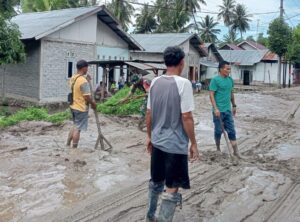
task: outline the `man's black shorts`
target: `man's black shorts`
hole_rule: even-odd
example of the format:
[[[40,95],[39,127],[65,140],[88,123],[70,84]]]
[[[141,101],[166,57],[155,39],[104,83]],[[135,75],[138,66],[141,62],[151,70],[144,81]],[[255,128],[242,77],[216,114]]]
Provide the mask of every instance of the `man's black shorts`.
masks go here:
[[[157,148],[153,147],[151,158],[151,178],[153,182],[160,182],[165,181],[166,186],[169,188],[178,188],[180,187],[186,189],[190,189],[190,184],[188,172],[188,155],[179,154],[175,154],[164,152]]]

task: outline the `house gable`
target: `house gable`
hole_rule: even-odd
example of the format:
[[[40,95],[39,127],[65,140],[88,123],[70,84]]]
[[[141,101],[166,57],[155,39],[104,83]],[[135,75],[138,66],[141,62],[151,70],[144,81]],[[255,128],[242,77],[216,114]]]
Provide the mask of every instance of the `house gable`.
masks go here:
[[[97,15],[95,14],[83,19],[75,22],[47,36],[46,38],[54,39],[65,40],[80,42],[96,43],[97,20]]]

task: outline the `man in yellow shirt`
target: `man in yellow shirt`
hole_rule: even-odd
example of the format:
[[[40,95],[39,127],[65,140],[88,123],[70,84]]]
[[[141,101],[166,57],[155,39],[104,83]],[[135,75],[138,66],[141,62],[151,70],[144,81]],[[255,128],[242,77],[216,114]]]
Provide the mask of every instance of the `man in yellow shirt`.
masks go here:
[[[77,69],[77,74],[73,75],[70,81],[70,86],[73,93],[73,101],[70,107],[73,119],[74,125],[70,131],[67,143],[68,147],[71,145],[71,141],[73,141],[72,147],[77,148],[80,137],[80,132],[87,130],[88,122],[88,114],[89,104],[91,105],[92,109],[96,109],[96,103],[92,100],[90,87],[87,79],[85,76],[88,70],[88,63],[84,60],[79,60],[76,65]]]

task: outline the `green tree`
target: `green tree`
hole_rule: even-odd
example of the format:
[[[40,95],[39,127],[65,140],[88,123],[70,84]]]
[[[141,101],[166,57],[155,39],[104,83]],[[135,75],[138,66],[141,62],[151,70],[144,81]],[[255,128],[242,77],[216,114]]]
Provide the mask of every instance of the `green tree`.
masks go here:
[[[94,0],[22,0],[21,3],[21,7],[23,12],[35,12],[46,11],[63,9],[68,8],[73,8],[85,6],[89,6],[96,5],[98,1]],[[17,1],[19,0],[14,0]]]
[[[150,33],[154,32],[157,27],[157,23],[155,17],[155,13],[153,9],[149,8],[150,7],[146,4],[142,9],[140,13],[138,14],[136,14],[136,24],[135,33]]]
[[[231,29],[230,29],[228,33],[229,34],[224,35],[223,38],[223,45],[225,42],[225,44],[229,43],[227,44],[236,44],[240,42],[240,39],[238,39],[236,31],[235,31]]]
[[[199,29],[200,31],[200,36],[202,41],[206,42],[210,42],[215,43],[218,38],[217,39],[217,34],[221,33],[220,32],[220,29],[216,29],[216,27],[219,23],[215,21],[214,22],[214,18],[208,15],[205,15],[207,16],[198,23],[200,27]]]
[[[247,14],[247,10],[245,6],[241,4],[237,4],[234,10],[234,12],[232,18],[232,29],[236,31],[239,31],[241,35],[241,39],[243,38],[242,34],[248,30],[250,29],[250,27],[249,22],[251,21],[250,16],[251,15]]]
[[[232,23],[232,19],[234,14],[235,4],[236,3],[235,0],[223,0],[223,4],[221,5],[219,5],[219,11],[220,11],[218,15],[218,19],[223,19],[224,25],[228,27],[228,32]]]
[[[206,5],[206,1],[204,0],[181,0],[182,2],[183,7],[184,5],[184,10],[189,12],[190,16],[192,16],[194,21],[195,27],[198,32],[199,35],[199,31],[200,31],[196,21],[195,14],[196,11],[201,9],[201,4]]]
[[[12,23],[9,18],[4,18],[1,14],[0,16],[0,69],[1,67],[3,71],[2,78],[2,98],[6,97],[5,96],[5,73],[6,65],[21,62],[23,62],[25,59],[24,45],[22,43],[20,39],[21,35],[16,24]]]
[[[270,50],[275,53],[279,56],[278,74],[277,76],[278,86],[280,89],[281,85],[281,68],[282,58],[286,53],[288,49],[288,45],[290,41],[291,37],[291,30],[287,23],[282,19],[281,18],[277,18],[270,23],[268,30],[269,37],[268,40]]]
[[[184,6],[182,0],[157,0],[156,5],[157,12],[156,14],[158,23],[158,27],[156,31],[156,32],[160,33],[169,32],[186,32],[189,28],[190,27],[186,25],[190,19],[190,14],[188,11],[184,10]]]
[[[67,0],[23,0],[21,3],[22,11],[25,12],[35,12],[46,11],[62,9],[70,7]]]
[[[108,4],[108,8],[117,19],[120,23],[123,29],[126,31],[128,30],[128,27],[131,22],[131,18],[134,14],[135,9],[134,8],[128,1],[122,0],[112,0],[112,2]]]
[[[253,36],[251,35],[249,36],[247,36],[246,40],[249,41],[254,41],[255,43],[255,40]]]
[[[10,17],[16,14],[15,9],[14,11],[14,7],[20,3],[20,0],[1,0],[0,3],[0,15],[1,15],[5,18]]]
[[[258,43],[263,45],[267,47],[268,43],[268,38],[263,36],[265,35],[263,33],[259,33],[258,36],[257,41]]]

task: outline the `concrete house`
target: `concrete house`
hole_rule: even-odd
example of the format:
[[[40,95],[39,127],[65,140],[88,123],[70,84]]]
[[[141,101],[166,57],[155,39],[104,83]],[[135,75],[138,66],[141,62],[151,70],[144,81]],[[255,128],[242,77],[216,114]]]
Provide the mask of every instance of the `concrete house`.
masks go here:
[[[127,60],[129,57],[129,50],[141,50],[142,48],[135,40],[121,29],[118,22],[104,6],[99,6],[95,7],[87,7],[44,12],[19,14],[12,20],[18,25],[22,35],[21,38],[25,46],[27,57],[25,64],[8,65],[5,72],[0,70],[1,91],[5,91],[5,96],[39,103],[60,102],[66,101],[66,97],[69,91],[68,80],[76,71],[76,61],[80,59],[90,60]],[[95,67],[91,66],[89,73],[93,76],[93,83],[95,84],[100,81],[100,76],[96,76],[97,71]]]
[[[184,51],[186,55],[185,60],[185,68],[182,76],[191,80],[196,80],[200,79],[199,64],[200,66],[200,58],[206,56],[205,51],[200,47],[201,43],[200,39],[196,34],[184,33],[165,33],[161,34],[133,34],[132,36],[146,51],[140,51],[132,50],[130,54],[131,59],[135,60],[154,61],[163,61],[163,51],[169,46],[177,46],[181,47]]]
[[[276,84],[277,82],[278,59],[276,55],[267,50],[218,50],[223,59],[231,63],[231,75],[236,82],[244,85],[261,84],[265,83],[268,84]]]

